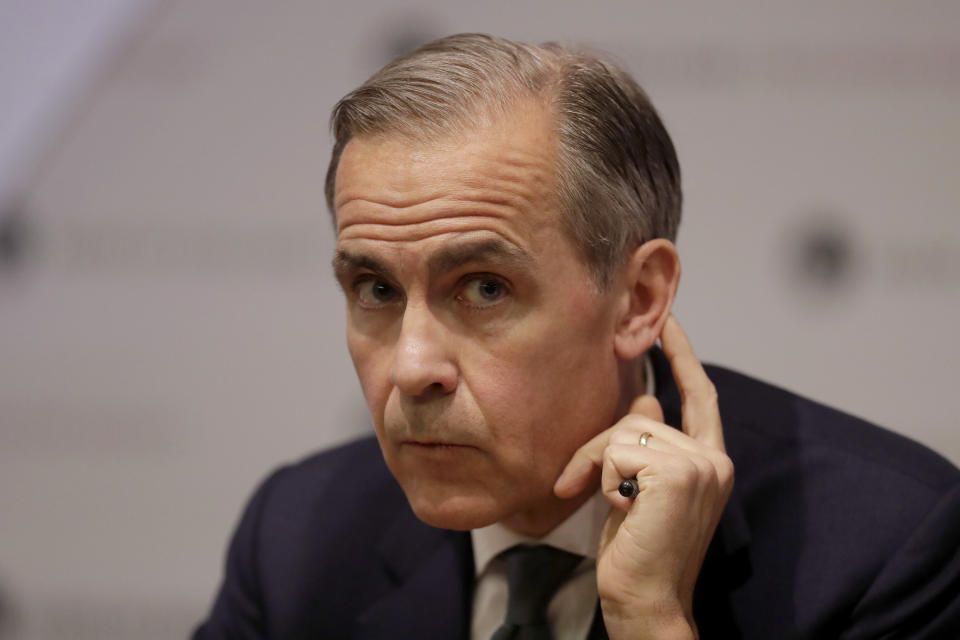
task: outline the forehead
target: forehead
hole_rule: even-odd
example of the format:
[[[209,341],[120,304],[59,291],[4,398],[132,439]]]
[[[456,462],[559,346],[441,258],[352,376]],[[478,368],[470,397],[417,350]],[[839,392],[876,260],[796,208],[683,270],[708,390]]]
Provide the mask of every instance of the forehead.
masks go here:
[[[335,194],[339,243],[358,239],[390,241],[413,241],[443,234],[482,231],[495,232],[514,244],[532,243],[543,227],[559,227],[556,187],[556,144],[551,117],[537,102],[520,105],[500,118],[491,118],[478,127],[426,142],[399,135],[380,135],[355,138],[346,145],[338,167]]]

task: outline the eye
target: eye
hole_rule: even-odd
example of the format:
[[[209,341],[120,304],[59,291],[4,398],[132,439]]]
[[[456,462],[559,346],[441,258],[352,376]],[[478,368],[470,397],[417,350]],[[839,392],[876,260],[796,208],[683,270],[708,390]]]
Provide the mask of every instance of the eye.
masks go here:
[[[457,299],[471,307],[489,307],[498,303],[508,295],[509,291],[505,282],[496,277],[488,275],[472,276],[465,280]]]
[[[355,284],[354,287],[360,306],[366,308],[378,308],[393,303],[399,298],[400,294],[398,290],[388,282],[379,278],[369,277],[359,279]]]

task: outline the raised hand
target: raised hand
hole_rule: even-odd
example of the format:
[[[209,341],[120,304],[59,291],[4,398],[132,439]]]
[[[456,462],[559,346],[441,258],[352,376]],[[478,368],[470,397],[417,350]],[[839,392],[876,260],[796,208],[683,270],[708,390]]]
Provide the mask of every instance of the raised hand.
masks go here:
[[[553,487],[558,497],[572,497],[587,488],[600,470],[602,492],[613,507],[605,525],[597,560],[598,591],[608,633],[611,638],[670,638],[697,637],[692,611],[693,592],[705,554],[733,485],[734,467],[725,451],[716,391],[697,359],[683,330],[671,315],[662,330],[661,341],[682,398],[682,432],[665,424],[661,407],[655,398],[646,394],[636,399],[626,417],[579,448]],[[636,478],[639,491],[635,498],[623,497],[617,489],[625,478]]]

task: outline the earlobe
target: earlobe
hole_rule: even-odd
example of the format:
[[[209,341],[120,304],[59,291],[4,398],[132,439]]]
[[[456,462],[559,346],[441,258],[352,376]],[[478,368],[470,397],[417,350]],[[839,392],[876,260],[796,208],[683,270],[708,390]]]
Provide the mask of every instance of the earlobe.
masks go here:
[[[621,287],[621,305],[614,338],[614,346],[617,357],[623,360],[631,360],[641,355],[654,344],[670,314],[680,278],[680,267],[679,256],[673,243],[664,239],[655,239],[641,245],[629,257],[621,272],[622,277],[617,286]]]

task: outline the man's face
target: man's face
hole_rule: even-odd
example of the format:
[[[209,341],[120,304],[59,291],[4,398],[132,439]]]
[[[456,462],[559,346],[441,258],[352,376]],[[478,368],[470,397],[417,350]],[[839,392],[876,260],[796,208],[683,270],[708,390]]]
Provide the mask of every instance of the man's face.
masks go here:
[[[613,294],[601,294],[562,228],[557,203],[555,143],[549,118],[537,104],[516,109],[509,117],[439,143],[419,144],[398,136],[363,137],[349,141],[340,160],[336,185],[338,249],[334,267],[347,299],[349,347],[375,426],[384,457],[419,518],[435,526],[467,530],[499,521],[525,533],[542,534],[576,507],[553,496],[552,485],[576,448],[615,421],[618,401],[618,363],[613,347],[617,305]]]

